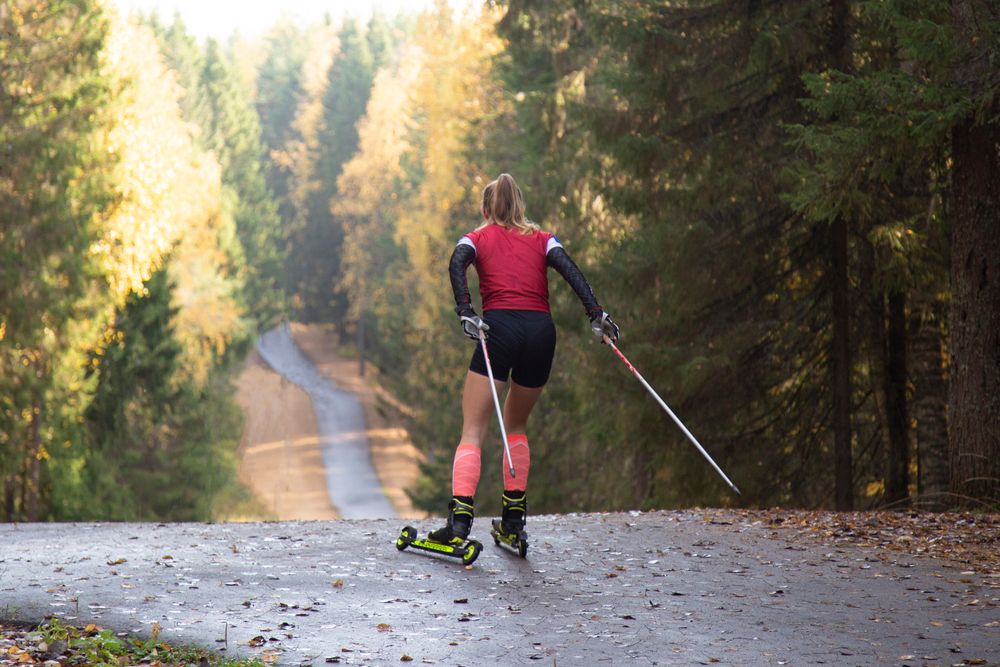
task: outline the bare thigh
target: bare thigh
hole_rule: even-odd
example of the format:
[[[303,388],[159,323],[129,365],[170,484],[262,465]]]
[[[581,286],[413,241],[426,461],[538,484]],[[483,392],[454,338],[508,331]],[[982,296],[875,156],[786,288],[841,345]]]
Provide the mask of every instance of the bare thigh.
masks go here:
[[[495,411],[489,378],[474,372],[468,371],[463,396],[463,429],[461,442],[482,446]],[[511,381],[503,407],[504,426],[508,435],[524,434],[528,418],[544,387],[528,388]],[[505,382],[495,381],[498,396],[503,392]]]

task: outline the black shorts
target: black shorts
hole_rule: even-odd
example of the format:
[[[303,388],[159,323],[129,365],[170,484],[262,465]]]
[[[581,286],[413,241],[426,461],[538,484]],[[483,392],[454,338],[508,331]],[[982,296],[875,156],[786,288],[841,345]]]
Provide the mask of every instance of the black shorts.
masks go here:
[[[509,376],[515,383],[527,388],[537,388],[545,385],[550,374],[556,343],[556,330],[550,313],[537,311],[496,309],[484,312],[482,318],[490,328],[487,334],[487,347],[494,379],[505,383]],[[468,370],[484,376],[488,375],[482,348],[478,343]]]

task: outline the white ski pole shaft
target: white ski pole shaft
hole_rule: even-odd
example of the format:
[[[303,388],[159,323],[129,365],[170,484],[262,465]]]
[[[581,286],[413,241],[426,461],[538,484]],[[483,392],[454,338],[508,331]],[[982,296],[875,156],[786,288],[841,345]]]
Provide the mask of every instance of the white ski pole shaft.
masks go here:
[[[742,496],[739,490],[731,481],[680,420],[614,344],[606,334],[603,339],[628,367],[637,378],[650,393],[695,446],[698,450],[738,496]]]
[[[493,399],[497,414],[507,460],[509,463],[509,470],[512,478],[516,478],[515,470],[513,465],[503,421],[503,417],[492,371],[487,349],[485,333],[480,329],[479,336],[483,351],[492,393]]]

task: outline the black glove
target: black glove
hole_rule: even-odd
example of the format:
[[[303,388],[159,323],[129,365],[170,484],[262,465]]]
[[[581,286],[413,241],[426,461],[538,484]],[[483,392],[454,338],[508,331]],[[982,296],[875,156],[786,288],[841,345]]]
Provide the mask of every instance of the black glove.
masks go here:
[[[595,310],[590,315],[591,326],[592,330],[597,337],[602,338],[602,343],[605,335],[613,342],[617,341],[619,336],[619,328],[611,319],[607,313],[601,310]]]
[[[476,314],[474,310],[470,308],[466,308],[460,314],[460,322],[464,330],[465,335],[478,342],[480,338],[479,333],[481,331],[485,332],[489,330],[489,326]]]

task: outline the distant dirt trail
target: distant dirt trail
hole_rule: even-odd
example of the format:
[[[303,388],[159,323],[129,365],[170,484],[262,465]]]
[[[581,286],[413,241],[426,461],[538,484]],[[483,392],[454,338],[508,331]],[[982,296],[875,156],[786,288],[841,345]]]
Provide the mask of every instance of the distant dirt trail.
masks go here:
[[[366,364],[365,378],[359,376],[358,360],[341,357],[337,352],[338,338],[336,334],[317,327],[293,323],[291,327],[292,338],[299,349],[323,375],[333,380],[340,388],[355,394],[361,402],[367,425],[367,434],[373,464],[384,492],[401,518],[423,518],[427,513],[415,509],[404,489],[413,489],[419,476],[419,464],[426,458],[411,442],[403,420],[410,408],[400,403],[378,384],[378,370],[371,364]]]
[[[246,425],[238,454],[241,459],[239,477],[279,520],[304,520],[341,518],[330,501],[320,450],[319,434],[309,394],[269,368],[256,351],[248,359],[246,369],[237,382],[237,398],[244,410]],[[295,345],[317,369],[341,388],[357,395],[364,411],[372,461],[382,489],[401,518],[422,517],[423,513],[415,510],[404,490],[415,486],[422,454],[412,445],[399,417],[407,410],[377,385],[377,370],[368,365],[365,379],[358,376],[358,362],[337,355],[337,334],[313,327],[293,323],[290,327]]]
[[[330,502],[318,442],[318,432],[309,394],[269,368],[255,350],[247,359],[247,369],[238,377],[236,398],[244,412],[245,426],[238,453],[240,461],[238,472],[240,482],[248,486],[275,518],[282,520],[322,520],[339,519],[340,515]],[[232,517],[253,519],[260,517]]]

